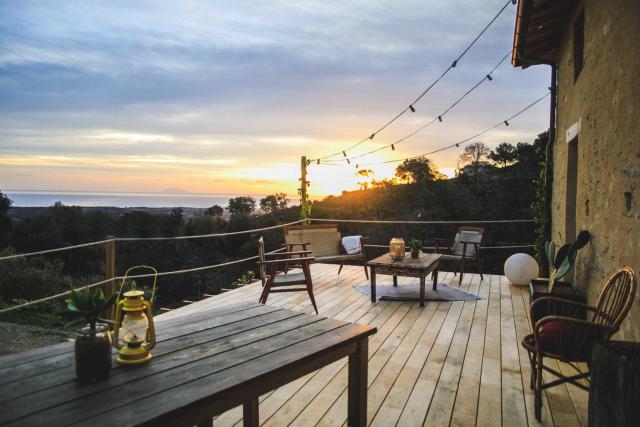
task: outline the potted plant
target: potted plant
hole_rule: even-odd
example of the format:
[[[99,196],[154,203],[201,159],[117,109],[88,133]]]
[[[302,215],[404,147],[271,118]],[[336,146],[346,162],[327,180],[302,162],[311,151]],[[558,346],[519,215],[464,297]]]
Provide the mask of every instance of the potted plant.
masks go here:
[[[67,324],[67,327],[76,327],[75,352],[75,368],[78,379],[82,382],[88,382],[106,378],[109,374],[111,366],[111,346],[110,321],[100,316],[112,307],[117,295],[106,296],[100,288],[80,290],[72,290],[70,298],[66,300],[68,310],[71,315],[79,318]]]
[[[587,244],[590,239],[590,235],[588,231],[583,230],[578,235],[575,242],[566,244],[556,251],[555,243],[551,242],[546,242],[545,247],[545,251],[548,260],[550,273],[549,278],[539,278],[531,280],[530,285],[530,303],[541,297],[552,296],[579,302],[584,302],[584,298],[571,283],[558,280],[562,278],[570,271],[574,264],[577,256],[577,252]],[[538,318],[542,317],[550,311],[550,307],[544,306],[538,306],[535,317]]]
[[[411,258],[415,259],[419,258],[419,253],[423,246],[423,242],[418,239],[414,238],[410,240],[409,245],[411,249]]]

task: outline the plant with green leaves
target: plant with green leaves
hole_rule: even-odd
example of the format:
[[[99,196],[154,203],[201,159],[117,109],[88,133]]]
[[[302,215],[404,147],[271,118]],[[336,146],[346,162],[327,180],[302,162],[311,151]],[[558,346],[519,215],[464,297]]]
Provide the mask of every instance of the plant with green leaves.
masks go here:
[[[412,238],[409,242],[409,247],[414,251],[419,251],[422,249],[423,245],[423,241],[421,240],[416,238]]]
[[[111,320],[101,317],[114,303],[117,297],[116,293],[107,297],[100,288],[95,288],[91,289],[77,290],[72,289],[70,298],[66,299],[67,308],[70,314],[79,318],[67,324],[67,328],[88,324],[90,332],[90,336],[94,338],[96,331],[96,325],[98,322],[109,323],[113,323]]]
[[[545,243],[545,253],[546,251],[550,271],[548,292],[551,293],[553,289],[556,280],[560,279],[566,275],[572,267],[575,262],[578,250],[584,247],[590,241],[590,235],[588,231],[584,230],[578,234],[575,242],[563,245],[557,252],[553,241]]]

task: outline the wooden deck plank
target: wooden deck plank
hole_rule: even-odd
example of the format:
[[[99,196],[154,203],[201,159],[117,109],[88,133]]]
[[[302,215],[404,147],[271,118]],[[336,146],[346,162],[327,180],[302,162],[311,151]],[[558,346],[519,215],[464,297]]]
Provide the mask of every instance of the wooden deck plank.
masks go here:
[[[523,298],[522,290],[512,287],[512,304],[514,312],[518,349],[520,357],[520,366],[522,375],[523,389],[527,414],[528,425],[531,427],[536,426],[553,426],[553,420],[551,416],[549,405],[547,400],[546,393],[543,393],[541,423],[535,419],[534,408],[534,393],[530,386],[530,380],[531,370],[527,352],[521,344],[522,339],[531,332],[528,316],[528,307]],[[528,295],[524,296],[528,299]]]
[[[421,371],[399,419],[398,425],[422,425],[425,419],[442,370],[447,356],[464,303],[460,301],[442,303],[446,306],[450,306],[449,310],[430,353]]]
[[[480,427],[491,427],[502,424],[501,413],[502,409],[501,398],[501,352],[500,348],[501,344],[500,335],[500,285],[498,276],[490,276],[490,289],[487,322],[485,337],[485,343],[483,355],[481,379],[476,425]]]
[[[486,329],[488,306],[488,299],[490,287],[490,277],[486,277],[482,282],[478,294],[482,299],[477,301],[470,333],[470,337],[468,343],[453,411],[450,424],[454,426],[475,426],[478,404],[478,400],[482,367],[482,357],[484,350],[484,341]]]
[[[467,274],[461,287],[477,293],[484,299],[464,302],[429,302],[423,310],[414,303],[384,301],[372,304],[367,296],[353,287],[366,282],[361,266],[346,266],[338,277],[336,265],[314,264],[312,268],[315,295],[321,315],[341,320],[377,326],[380,330],[370,341],[368,420],[372,425],[452,425],[456,426],[507,425],[549,426],[558,425],[586,425],[587,394],[572,386],[555,387],[543,394],[543,421],[539,424],[533,416],[533,394],[529,387],[529,360],[519,341],[531,331],[528,319],[528,290],[510,286],[502,276],[486,275],[481,283],[478,275]],[[262,425],[345,425],[347,410],[346,399],[347,369],[346,358],[260,397],[260,420]],[[244,300],[258,298],[261,288],[258,282],[185,308],[193,315],[203,314],[211,306],[228,306]],[[307,295],[302,293],[282,293],[269,296],[268,305],[309,313],[313,310]],[[242,409],[236,408],[216,418],[215,426],[241,425]],[[458,280],[450,273],[442,272],[440,281],[458,287]],[[391,283],[391,276],[379,276],[380,283]],[[169,319],[177,319],[181,314],[174,311]],[[400,277],[400,284],[413,279]],[[567,366],[556,364],[563,372]]]
[[[343,391],[320,420],[317,425],[327,426],[334,425],[339,425],[345,422],[346,394],[346,384],[343,377],[334,379],[339,388]],[[373,404],[377,405],[382,402],[379,398],[384,398],[387,394],[389,387],[382,387],[378,389],[378,399],[368,401],[368,407],[371,408]],[[369,379],[369,384],[373,384],[377,380],[380,370],[377,366],[376,369],[370,372]],[[424,309],[419,309],[423,312],[431,306],[435,309],[442,303],[434,302],[429,302]],[[407,283],[416,279],[405,278],[401,277],[398,282],[401,287],[403,283]],[[387,358],[388,348],[385,353],[378,354],[378,361]],[[404,302],[403,305],[412,304],[409,302]],[[419,371],[419,367],[415,373],[415,377]],[[369,414],[369,421],[373,417]],[[401,358],[403,356],[397,356]]]
[[[518,427],[524,427],[528,426],[526,407],[524,400],[524,395],[518,348],[516,336],[513,309],[509,283],[505,276],[497,276],[500,287],[500,306],[501,319],[500,323],[501,339],[501,362],[502,370],[501,374],[502,382],[502,419],[503,425]]]
[[[459,384],[460,377],[470,333],[474,313],[476,305],[476,301],[465,301],[463,305],[462,311],[439,379],[425,420],[424,425],[429,426],[449,426],[451,417]],[[472,292],[477,293],[480,279],[478,274],[473,274],[470,289]]]

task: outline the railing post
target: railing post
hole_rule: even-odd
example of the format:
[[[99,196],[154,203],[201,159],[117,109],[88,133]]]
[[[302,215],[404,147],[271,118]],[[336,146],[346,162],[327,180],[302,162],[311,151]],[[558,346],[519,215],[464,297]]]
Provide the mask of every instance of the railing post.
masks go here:
[[[116,255],[115,238],[114,236],[106,236],[107,241],[105,245],[105,279],[111,279],[115,277],[115,259]],[[113,280],[106,284],[106,293],[108,297],[114,294],[116,285]],[[113,306],[108,315],[109,319],[113,319],[115,314]]]

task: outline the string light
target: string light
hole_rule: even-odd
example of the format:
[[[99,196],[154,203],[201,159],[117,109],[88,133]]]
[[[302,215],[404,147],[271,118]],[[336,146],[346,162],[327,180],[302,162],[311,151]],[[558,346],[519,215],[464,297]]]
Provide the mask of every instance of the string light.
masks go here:
[[[549,95],[549,91],[547,93],[534,101],[516,113],[505,120],[498,123],[472,136],[457,142],[426,153],[411,157],[402,159],[397,159],[375,162],[361,164],[364,166],[369,166],[392,163],[403,162],[401,161],[412,160],[421,157],[430,155],[444,151],[454,147],[457,147],[491,131],[503,125],[505,121],[512,120],[539,103]],[[334,162],[333,166],[338,166],[340,165]]]
[[[493,79],[491,75],[489,74],[487,74],[486,77],[489,81],[492,81]]]
[[[360,145],[368,140],[372,140],[374,136],[383,130],[394,122],[405,113],[408,111],[415,112],[415,108],[413,106],[419,102],[450,70],[456,67],[458,63],[466,54],[471,49],[487,30],[497,19],[508,6],[509,4],[513,4],[512,0],[508,0],[500,9],[491,20],[477,35],[467,46],[461,54],[452,62],[450,66],[445,69],[440,76],[425,89],[410,105],[400,112],[376,131],[372,133],[370,137],[365,138],[342,151],[345,158],[344,152],[352,149]],[[340,154],[340,151],[320,158],[323,160],[334,157]]]
[[[318,157],[317,161],[317,165],[320,165],[320,160]]]
[[[442,116],[448,114],[451,110],[468,96],[472,92],[480,86],[484,82],[488,80],[485,74],[485,76],[464,93],[463,95],[454,102],[438,116],[402,138],[397,140],[392,143],[355,156],[350,156],[350,160],[358,159],[382,150],[392,146],[392,150],[395,150],[395,145],[405,141],[431,125],[437,120],[442,121]],[[511,54],[511,50],[509,50],[493,67],[488,74],[491,75]],[[330,161],[338,162],[343,161],[343,159],[335,159]]]
[[[346,158],[347,156],[345,151],[342,151],[343,156]]]
[[[349,159],[348,158],[346,159],[348,164],[350,164],[351,163]]]
[[[505,119],[504,124],[507,126],[509,126],[509,122],[506,120]]]
[[[391,144],[392,151],[395,151],[395,145],[393,144]]]
[[[443,121],[441,115],[440,115],[437,117],[439,122],[442,122]]]

